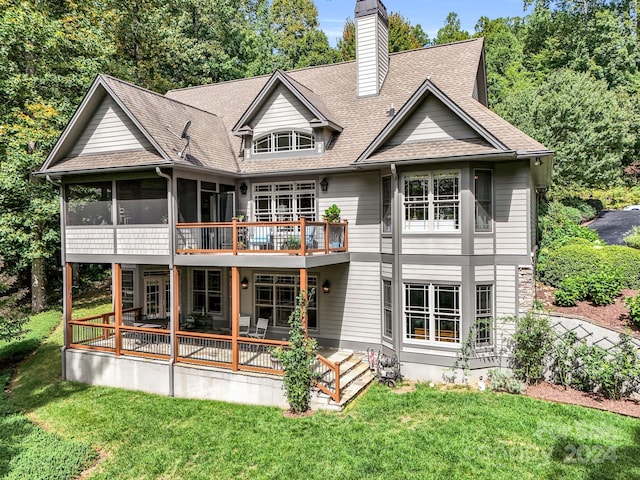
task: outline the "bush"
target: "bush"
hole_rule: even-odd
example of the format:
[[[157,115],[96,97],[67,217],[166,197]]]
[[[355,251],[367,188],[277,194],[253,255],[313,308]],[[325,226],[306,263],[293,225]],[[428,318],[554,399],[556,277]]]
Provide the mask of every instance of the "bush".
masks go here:
[[[599,306],[612,304],[615,302],[615,298],[620,295],[622,287],[622,280],[617,274],[613,273],[603,272],[589,275],[586,280],[587,295],[591,300],[594,305]]]
[[[516,319],[516,330],[513,336],[513,358],[515,363],[515,367],[514,371],[517,378],[523,381],[527,384],[533,384],[537,383],[543,379],[545,362],[548,354],[552,347],[553,335],[549,321],[547,317],[533,312],[529,312],[524,316]]]
[[[555,302],[557,305],[566,307],[575,306],[578,301],[584,300],[587,296],[587,286],[582,277],[576,276],[572,276],[561,281],[558,290],[556,290],[554,294]]]
[[[640,227],[635,226],[625,234],[624,239],[626,246],[636,249],[640,249]]]
[[[640,296],[633,297],[626,297],[624,300],[625,304],[629,310],[629,314],[632,322],[635,326],[640,328]]]
[[[494,369],[489,369],[488,375],[491,382],[490,389],[497,392],[503,392],[515,394],[519,394],[523,393],[525,389],[525,385],[507,372]]]

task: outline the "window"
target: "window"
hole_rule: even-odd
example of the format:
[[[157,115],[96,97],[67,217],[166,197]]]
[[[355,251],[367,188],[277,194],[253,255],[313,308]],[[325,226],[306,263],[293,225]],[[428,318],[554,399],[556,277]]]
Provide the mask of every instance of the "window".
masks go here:
[[[270,153],[312,150],[315,148],[315,138],[313,134],[294,130],[269,133],[253,141],[253,154]]]
[[[475,232],[492,232],[492,172],[488,170],[476,170],[474,176],[475,211]]]
[[[193,313],[210,314],[222,314],[222,275],[220,270],[193,270],[193,276],[192,293],[193,297],[192,306]]]
[[[493,342],[493,285],[476,285],[476,292],[475,321],[475,346],[482,347],[492,346]]]
[[[383,280],[383,335],[391,339],[393,338],[392,311],[392,286],[391,281],[387,280]]]
[[[405,297],[404,314],[407,339],[452,343],[459,343],[461,326],[460,301],[460,287],[455,285],[411,284],[405,284]]]
[[[295,311],[295,303],[300,290],[299,277],[292,275],[271,275],[257,274],[255,278],[255,285],[254,289],[255,295],[255,318],[267,318],[274,327],[289,328],[288,318]],[[307,312],[307,323],[310,330],[317,330],[317,311],[316,294],[310,297]],[[317,277],[308,276],[308,290],[317,289]]]
[[[460,174],[456,172],[438,172],[404,177],[404,231],[457,231],[460,227]]]
[[[151,178],[147,179],[129,180],[117,181],[116,186],[118,205],[118,224],[166,224],[168,216],[167,181],[162,178]]]
[[[383,233],[392,233],[392,194],[393,196],[391,177],[387,176],[382,178],[382,229]]]
[[[134,271],[130,270],[122,270],[122,303],[123,309],[134,308]]]
[[[295,221],[304,215],[308,221],[316,221],[316,185],[314,181],[309,182],[292,182],[272,184],[253,184],[253,197],[256,222],[289,221]]]
[[[101,183],[81,184],[74,184],[66,185],[65,189],[66,197],[66,224],[70,226],[91,225],[112,225],[112,219],[111,211],[112,205],[112,182],[99,182]]]

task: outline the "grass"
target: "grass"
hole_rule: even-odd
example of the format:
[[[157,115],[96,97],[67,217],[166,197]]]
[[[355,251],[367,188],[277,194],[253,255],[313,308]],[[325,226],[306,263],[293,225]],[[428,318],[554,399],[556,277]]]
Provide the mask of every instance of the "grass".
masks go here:
[[[22,366],[13,386],[12,403],[75,445],[92,445],[108,454],[91,478],[99,479],[327,479],[469,479],[640,479],[640,420],[580,407],[547,403],[524,397],[456,389],[443,391],[419,384],[415,391],[399,395],[385,387],[373,386],[362,399],[342,414],[319,412],[309,417],[289,419],[279,409],[164,397],[136,392],[62,382],[59,378],[61,331],[57,330]]]

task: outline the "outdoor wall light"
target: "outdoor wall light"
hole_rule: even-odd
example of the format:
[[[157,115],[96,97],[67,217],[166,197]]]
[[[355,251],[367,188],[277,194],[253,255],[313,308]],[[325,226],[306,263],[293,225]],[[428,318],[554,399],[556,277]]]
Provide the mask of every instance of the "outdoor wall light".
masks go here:
[[[322,289],[323,293],[327,294],[330,293],[331,285],[329,281],[327,280],[326,279],[322,285]]]
[[[320,183],[321,191],[323,192],[327,192],[328,188],[328,182],[326,178],[326,176]]]
[[[249,284],[249,279],[248,281],[247,277],[243,277],[240,283],[242,289],[247,289]]]
[[[240,192],[243,196],[247,194],[247,192],[248,188],[246,183],[244,182],[240,185],[239,190],[240,188]]]
[[[543,165],[543,163],[540,157],[536,157],[534,162],[534,166],[539,166]]]

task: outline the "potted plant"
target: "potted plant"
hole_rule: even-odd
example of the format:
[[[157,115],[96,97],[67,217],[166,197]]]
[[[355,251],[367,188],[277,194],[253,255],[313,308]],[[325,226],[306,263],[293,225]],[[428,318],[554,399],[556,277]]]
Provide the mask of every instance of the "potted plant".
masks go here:
[[[340,222],[340,218],[341,210],[336,204],[333,204],[325,210],[322,216],[324,220],[330,223],[335,223]]]
[[[283,244],[285,249],[290,250],[296,250],[300,248],[301,244],[301,242],[299,238],[295,236],[289,236],[289,237],[285,239]]]

